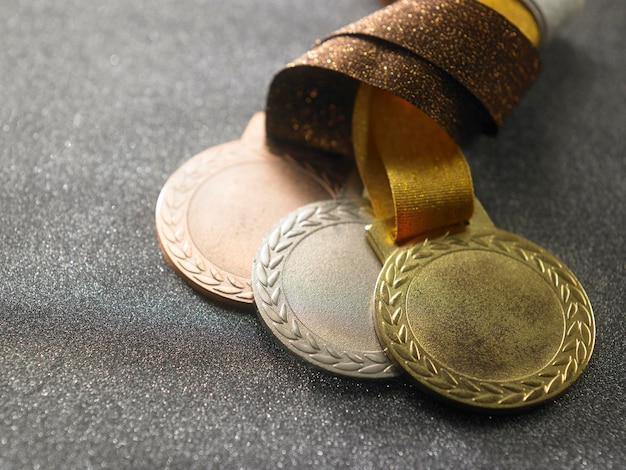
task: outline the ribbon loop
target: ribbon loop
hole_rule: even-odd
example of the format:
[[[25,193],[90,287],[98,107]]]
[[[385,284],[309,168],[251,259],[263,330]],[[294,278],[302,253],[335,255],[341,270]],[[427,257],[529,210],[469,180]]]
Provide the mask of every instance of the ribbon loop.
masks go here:
[[[473,213],[473,189],[469,167],[457,144],[480,132],[494,132],[504,121],[538,73],[539,61],[533,42],[538,42],[538,31],[530,13],[518,0],[401,0],[384,9],[336,32],[276,75],[270,87],[267,104],[267,136],[356,159],[365,186],[369,193],[377,218],[396,221],[395,239],[399,241],[427,232],[467,221]]]
[[[398,243],[418,235],[459,224],[470,219],[473,213],[474,193],[470,170],[464,155],[456,143],[441,127],[422,112],[407,102],[382,90],[365,85],[360,87],[356,100],[353,119],[355,158],[364,184],[368,191],[376,217],[380,220],[395,219],[395,227],[393,237]]]
[[[267,103],[267,133],[269,137],[283,140],[346,156],[352,156],[351,133],[352,108],[360,81],[382,89],[406,100],[423,111],[460,143],[481,132],[492,133],[502,124],[524,91],[535,78],[539,64],[537,53],[531,42],[525,35],[538,40],[528,24],[532,15],[521,9],[518,1],[470,0],[402,0],[339,31],[278,73],[270,86]]]
[[[481,132],[495,133],[495,125],[486,110],[470,92],[445,72],[404,49],[374,38],[340,36],[326,41],[277,73],[270,87],[267,103],[267,133],[269,137],[311,147],[352,158],[351,121],[355,96],[361,82],[383,89],[406,100],[422,110],[456,139],[462,142]]]

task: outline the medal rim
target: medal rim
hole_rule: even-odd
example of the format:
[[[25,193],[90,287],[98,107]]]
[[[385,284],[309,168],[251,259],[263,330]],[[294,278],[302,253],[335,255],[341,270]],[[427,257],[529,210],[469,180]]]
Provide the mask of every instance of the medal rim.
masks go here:
[[[493,228],[488,230],[478,230],[468,235],[463,233],[445,236],[396,249],[386,261],[377,282],[375,294],[375,327],[380,340],[388,354],[414,379],[428,391],[459,405],[494,410],[509,410],[535,406],[562,393],[580,376],[590,359],[595,343],[595,322],[592,307],[581,283],[570,270],[553,255],[537,245],[520,236],[500,229]],[[479,250],[505,255],[530,267],[545,280],[560,302],[565,324],[563,337],[555,354],[547,365],[529,376],[508,380],[480,380],[455,371],[427,353],[413,334],[406,312],[406,297],[412,281],[403,278],[440,257],[464,250]]]

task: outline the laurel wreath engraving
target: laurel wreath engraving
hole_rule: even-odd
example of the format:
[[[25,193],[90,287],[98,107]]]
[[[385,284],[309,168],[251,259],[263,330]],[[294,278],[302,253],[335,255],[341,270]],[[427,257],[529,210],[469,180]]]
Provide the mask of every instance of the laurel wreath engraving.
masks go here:
[[[201,253],[190,236],[187,224],[186,215],[193,195],[203,181],[231,165],[251,161],[266,161],[270,158],[280,159],[296,165],[315,177],[335,196],[339,190],[338,182],[333,180],[329,174],[305,159],[295,159],[287,154],[279,156],[270,155],[257,145],[248,144],[243,141],[237,141],[210,149],[190,159],[168,180],[157,215],[163,223],[156,225],[161,237],[161,244],[171,260],[194,285],[204,291],[245,304],[253,304],[253,294],[250,279],[235,275],[216,266]]]
[[[339,222],[355,221],[365,225],[371,220],[364,215],[361,208],[354,203],[345,201],[329,201],[321,203],[309,205],[286,218],[283,223],[272,232],[260,250],[253,269],[253,283],[256,303],[262,316],[270,328],[282,342],[300,353],[322,368],[346,375],[372,377],[389,377],[397,375],[397,369],[382,351],[361,352],[338,350],[330,344],[310,331],[297,317],[291,309],[284,296],[280,281],[282,270],[290,249],[300,240],[320,228]]]
[[[466,239],[448,236],[433,240],[427,240],[409,249],[396,252],[395,257],[387,261],[377,287],[376,300],[382,336],[392,355],[420,382],[436,392],[453,400],[476,406],[492,408],[509,408],[529,405],[544,400],[561,392],[578,377],[586,365],[593,350],[595,331],[593,315],[589,301],[580,283],[567,268],[546,252],[534,249],[527,244],[519,244],[519,239],[502,231],[476,236]],[[484,249],[505,254],[525,263],[543,276],[556,292],[564,308],[566,320],[565,337],[559,350],[552,362],[535,376],[507,382],[483,381],[462,375],[433,360],[420,346],[411,332],[407,317],[404,298],[414,270],[424,265],[439,254],[464,249]]]

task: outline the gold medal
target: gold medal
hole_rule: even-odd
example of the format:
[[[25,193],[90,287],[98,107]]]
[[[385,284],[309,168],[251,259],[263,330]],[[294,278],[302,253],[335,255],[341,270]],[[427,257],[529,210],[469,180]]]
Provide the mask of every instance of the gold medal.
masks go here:
[[[336,374],[361,378],[388,378],[398,374],[398,370],[384,353],[376,335],[373,322],[374,308],[372,294],[380,268],[380,263],[368,245],[363,232],[365,226],[373,221],[369,205],[362,199],[336,199],[307,205],[287,216],[270,234],[259,249],[253,268],[253,282],[254,296],[261,320],[275,337],[290,351],[313,365]]]
[[[589,360],[594,346],[595,328],[592,309],[584,289],[571,271],[547,251],[519,236],[496,228],[477,202],[474,217],[464,230],[396,248],[387,236],[387,230],[380,226],[369,227],[368,237],[385,263],[376,285],[376,328],[380,339],[391,357],[427,390],[463,405],[500,410],[534,406],[561,393],[579,377]]]
[[[186,161],[168,180],[161,191],[156,208],[156,225],[159,242],[166,260],[193,288],[206,295],[240,306],[253,306],[253,297],[250,282],[250,271],[255,252],[262,239],[276,221],[295,209],[307,203],[336,196],[339,189],[340,174],[332,159],[314,151],[281,147],[268,143],[265,138],[264,115],[260,112],[252,119],[241,140],[211,148]]]
[[[459,147],[420,112],[403,101],[382,91],[361,86],[355,108],[355,137],[356,159],[379,220],[368,228],[368,239],[384,265],[377,282],[375,293],[375,327],[386,352],[426,390],[461,405],[494,410],[512,410],[536,405],[561,393],[579,377],[589,360],[594,346],[595,330],[592,310],[583,288],[571,271],[547,251],[521,237],[496,228],[478,202],[474,200],[469,168]]]

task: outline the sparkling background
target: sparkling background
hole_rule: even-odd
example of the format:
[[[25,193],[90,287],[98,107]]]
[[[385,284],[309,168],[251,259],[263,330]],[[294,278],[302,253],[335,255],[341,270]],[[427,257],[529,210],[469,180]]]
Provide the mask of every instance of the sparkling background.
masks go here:
[[[374,0],[264,1],[156,0],[152,1],[2,0],[0,7],[0,351],[0,468],[9,468],[413,468],[525,467],[614,468],[626,466],[625,283],[626,173],[624,55],[626,3],[595,0],[543,50],[544,72],[497,138],[480,138],[467,150],[478,194],[496,224],[549,248],[575,272],[586,287],[596,313],[599,343],[583,377],[557,401],[522,415],[493,417],[457,410],[430,398],[405,380],[370,383],[332,377],[301,364],[271,339],[253,314],[220,305],[196,294],[168,267],[158,248],[154,226],[154,205],[163,182],[184,160],[210,146],[237,138],[254,112],[263,108],[269,79],[283,64],[301,55],[314,40],[376,9]]]

